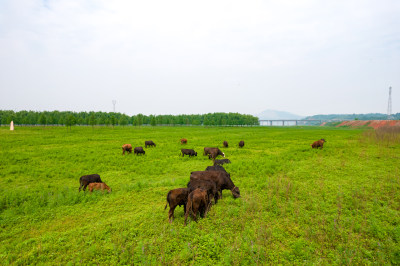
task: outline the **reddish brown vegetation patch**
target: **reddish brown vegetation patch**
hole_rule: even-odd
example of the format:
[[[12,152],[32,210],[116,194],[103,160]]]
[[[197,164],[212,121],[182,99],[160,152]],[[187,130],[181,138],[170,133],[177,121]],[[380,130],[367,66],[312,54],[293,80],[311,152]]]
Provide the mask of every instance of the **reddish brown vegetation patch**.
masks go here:
[[[337,127],[346,126],[353,127],[357,127],[366,126],[371,127],[375,129],[386,126],[400,126],[400,120],[369,120],[363,121],[359,120],[356,120],[352,121],[345,121],[336,126]]]

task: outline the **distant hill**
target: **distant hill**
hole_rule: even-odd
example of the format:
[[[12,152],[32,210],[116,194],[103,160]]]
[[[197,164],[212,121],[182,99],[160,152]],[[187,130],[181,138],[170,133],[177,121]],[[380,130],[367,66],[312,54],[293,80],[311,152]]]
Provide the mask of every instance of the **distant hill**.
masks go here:
[[[270,120],[289,119],[295,119],[299,120],[304,118],[304,116],[302,116],[298,115],[283,111],[271,110],[267,109],[269,110],[264,110],[264,111],[260,113],[255,115],[256,116],[261,120]]]
[[[366,114],[339,114],[319,115],[315,115],[306,117],[305,119],[310,119],[331,120],[387,120],[388,118],[386,114],[378,113],[370,113]],[[393,119],[398,120],[400,119],[400,113],[399,113],[392,115]]]

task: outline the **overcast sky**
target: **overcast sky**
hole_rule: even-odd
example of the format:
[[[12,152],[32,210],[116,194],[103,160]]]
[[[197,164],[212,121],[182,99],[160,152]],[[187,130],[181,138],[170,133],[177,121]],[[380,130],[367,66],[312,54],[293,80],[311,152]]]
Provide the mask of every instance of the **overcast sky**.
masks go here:
[[[233,112],[256,114],[266,109],[285,111],[300,115],[343,113],[387,113],[388,89],[391,85],[393,113],[400,112],[400,0],[284,1],[217,1],[179,1],[65,0],[0,0],[0,110],[113,111],[112,100],[116,100],[116,111],[130,115],[139,114],[186,114],[216,112]]]

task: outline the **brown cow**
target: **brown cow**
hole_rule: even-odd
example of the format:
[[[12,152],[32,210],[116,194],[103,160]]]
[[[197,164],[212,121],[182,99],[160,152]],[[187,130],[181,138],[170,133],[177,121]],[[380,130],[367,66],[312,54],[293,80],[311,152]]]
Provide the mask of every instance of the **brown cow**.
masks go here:
[[[191,180],[187,185],[188,189],[189,187],[189,192],[191,192],[198,188],[200,188],[206,190],[207,192],[208,197],[211,204],[211,199],[214,198],[215,205],[217,203],[218,199],[218,194],[215,182],[208,180]]]
[[[324,139],[320,139],[320,140],[313,142],[312,146],[311,144],[312,148],[321,148],[322,150],[323,146],[323,145],[326,141]]]
[[[165,210],[169,204],[170,209],[169,212],[169,222],[171,223],[174,218],[174,211],[177,206],[182,206],[183,204],[184,209],[184,213],[186,213],[186,206],[188,198],[189,193],[189,189],[187,188],[179,188],[171,190],[170,190],[167,195],[167,203],[164,209]]]
[[[93,190],[99,190],[104,191],[106,189],[108,192],[109,193],[111,192],[111,188],[110,187],[106,185],[107,184],[103,182],[101,183],[90,183],[88,187],[90,192],[93,192]]]
[[[195,172],[191,172],[190,178],[191,182],[193,180],[209,180],[214,181],[217,187],[217,191],[219,192],[221,197],[222,197],[222,190],[226,189],[230,190],[234,198],[236,198],[240,197],[240,191],[238,187],[236,187],[230,177],[230,174],[223,171],[193,171]]]
[[[124,144],[122,147],[123,152],[122,155],[126,154],[125,153],[125,151],[129,153],[128,154],[132,152],[132,145],[130,144]]]
[[[207,155],[209,155],[209,159],[211,159],[215,160],[215,158],[219,155],[223,156],[224,158],[225,156],[225,155],[219,148],[209,147],[205,147],[204,149],[204,153],[202,154]]]
[[[187,144],[187,139],[183,138],[180,140],[181,144]]]
[[[199,212],[201,217],[206,217],[207,212],[209,207],[209,199],[206,190],[199,188],[197,188],[189,194],[188,199],[185,216],[185,226],[187,223],[187,219],[190,213],[191,214],[192,214],[194,220],[197,222],[197,212]]]
[[[228,146],[228,142],[226,141],[223,142],[223,147],[227,148]]]
[[[242,148],[244,146],[244,142],[242,139],[239,143],[239,147]]]

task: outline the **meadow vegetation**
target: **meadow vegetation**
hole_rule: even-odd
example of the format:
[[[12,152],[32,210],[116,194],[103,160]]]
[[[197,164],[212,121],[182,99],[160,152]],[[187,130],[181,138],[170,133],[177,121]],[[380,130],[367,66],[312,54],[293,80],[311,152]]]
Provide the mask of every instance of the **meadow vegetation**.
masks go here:
[[[13,133],[6,127],[0,127],[0,260],[2,264],[230,264],[236,265],[259,264],[400,264],[400,153],[399,132],[380,133],[372,130],[325,127],[129,127],[73,127],[68,130],[64,127],[17,127]],[[183,208],[176,208],[174,223],[168,223],[168,209],[164,210],[167,192],[172,189],[186,186],[191,171],[203,170],[213,163],[201,153],[204,146],[218,146],[233,163],[224,166],[241,192],[241,198],[234,199],[229,191],[224,190],[222,200],[212,207],[206,218],[184,224]],[[78,193],[80,175],[97,173],[112,189],[112,193]],[[158,147],[147,148],[145,156],[123,155],[121,147],[125,143],[144,147],[144,140],[153,140]],[[197,150],[198,157],[180,157],[181,147]],[[311,149],[310,143],[321,138],[327,141],[322,150]],[[245,140],[244,148],[238,149],[239,140]],[[229,141],[229,148],[221,148],[224,140]],[[179,141],[187,137],[188,143],[182,146]]]

